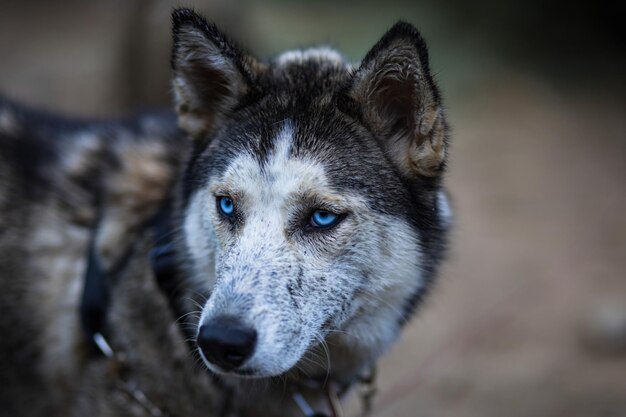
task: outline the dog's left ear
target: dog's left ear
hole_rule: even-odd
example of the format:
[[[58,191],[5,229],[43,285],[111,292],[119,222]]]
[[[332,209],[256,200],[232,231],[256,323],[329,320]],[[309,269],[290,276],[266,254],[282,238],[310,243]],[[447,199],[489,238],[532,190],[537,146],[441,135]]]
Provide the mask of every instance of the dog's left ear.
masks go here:
[[[175,102],[180,126],[194,138],[207,137],[217,129],[220,123],[240,102],[243,97],[253,92],[255,81],[263,66],[251,56],[246,54],[215,27],[191,9],[182,8],[174,10],[172,15],[173,31],[173,46],[171,62],[174,73],[173,85]]]
[[[393,26],[367,54],[353,75],[348,93],[351,102],[356,102],[364,122],[383,144],[386,151],[405,174],[411,176],[436,177],[443,171],[446,154],[447,129],[439,92],[430,73],[427,48],[423,39],[415,27],[405,22],[399,22]]]

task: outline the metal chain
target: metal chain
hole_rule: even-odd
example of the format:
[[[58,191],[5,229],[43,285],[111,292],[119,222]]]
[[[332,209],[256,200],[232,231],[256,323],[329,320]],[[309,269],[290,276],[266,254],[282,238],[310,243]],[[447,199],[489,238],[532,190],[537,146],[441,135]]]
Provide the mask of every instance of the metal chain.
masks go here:
[[[335,389],[334,384],[329,383],[324,391],[332,414],[328,415],[316,411],[298,390],[294,390],[292,397],[294,401],[298,406],[305,417],[344,417],[344,414],[340,399],[340,392],[345,392],[345,390]],[[377,392],[376,379],[376,367],[371,367],[365,376],[358,377],[359,389],[359,395],[361,400],[362,412],[363,417],[369,416],[372,410],[372,405],[373,399]]]
[[[133,380],[124,376],[125,362],[112,348],[104,336],[100,333],[95,333],[93,337],[93,341],[105,357],[109,359],[115,372],[119,378],[118,388],[125,393],[128,397],[139,405],[153,417],[170,417],[172,416],[164,411],[151,401],[139,387],[137,383]]]
[[[373,399],[377,392],[377,387],[376,383],[377,371],[375,366],[370,368],[370,369],[367,375],[363,377],[361,377],[359,381],[360,385],[360,393],[362,408],[362,414],[364,417],[370,415],[372,409],[372,405]]]

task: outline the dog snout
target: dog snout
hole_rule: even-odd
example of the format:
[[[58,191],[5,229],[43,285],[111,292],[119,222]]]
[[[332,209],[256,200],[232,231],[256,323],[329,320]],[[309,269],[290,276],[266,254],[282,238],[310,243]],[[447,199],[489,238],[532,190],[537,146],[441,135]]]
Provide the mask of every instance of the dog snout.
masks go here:
[[[212,320],[202,325],[199,330],[197,337],[197,344],[208,361],[226,371],[231,370],[240,366],[252,355],[257,341],[257,332],[253,329],[246,326],[234,317],[220,317]]]

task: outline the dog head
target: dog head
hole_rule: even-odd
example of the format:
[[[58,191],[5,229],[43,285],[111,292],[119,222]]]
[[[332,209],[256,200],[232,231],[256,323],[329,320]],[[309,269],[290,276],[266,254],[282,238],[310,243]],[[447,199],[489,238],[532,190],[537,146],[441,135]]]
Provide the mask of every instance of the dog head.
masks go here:
[[[332,337],[353,347],[364,360],[374,360],[394,339],[419,298],[423,295],[441,257],[448,213],[447,204],[440,185],[447,151],[447,129],[439,92],[430,74],[425,43],[413,25],[398,23],[385,34],[358,66],[349,66],[335,50],[320,48],[286,52],[264,63],[243,52],[213,26],[188,9],[174,11],[173,87],[180,124],[193,139],[193,151],[181,182],[181,246],[193,280],[206,286],[209,294],[198,323],[197,342],[206,365],[215,372],[262,377],[280,375],[294,368],[307,366],[308,355]]]

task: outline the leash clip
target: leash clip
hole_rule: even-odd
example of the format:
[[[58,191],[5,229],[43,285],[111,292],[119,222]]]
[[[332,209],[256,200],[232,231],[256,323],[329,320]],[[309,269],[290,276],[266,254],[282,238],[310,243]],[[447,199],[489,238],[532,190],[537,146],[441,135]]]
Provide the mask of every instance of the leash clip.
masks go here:
[[[93,334],[93,338],[92,339],[94,343],[99,350],[103,355],[109,359],[113,359],[115,355],[113,350],[109,344],[106,339],[101,333],[98,332]]]

